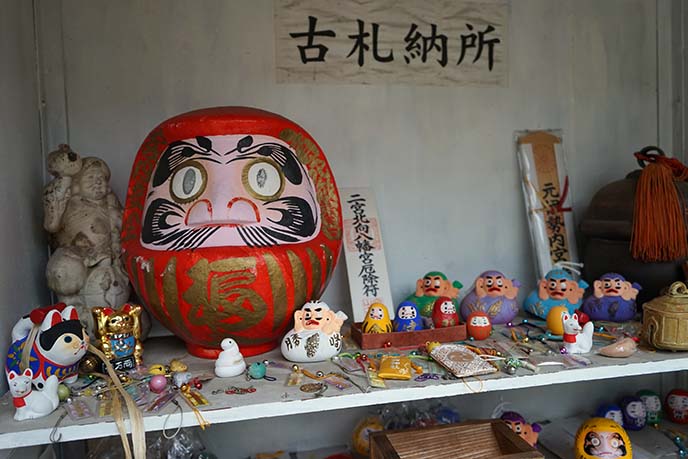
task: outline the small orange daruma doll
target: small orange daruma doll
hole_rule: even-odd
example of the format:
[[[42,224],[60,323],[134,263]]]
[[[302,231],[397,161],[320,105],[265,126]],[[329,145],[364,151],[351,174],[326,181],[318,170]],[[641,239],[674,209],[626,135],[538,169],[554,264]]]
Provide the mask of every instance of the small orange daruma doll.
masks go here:
[[[189,352],[200,357],[217,358],[223,338],[233,337],[245,356],[255,355],[276,347],[289,326],[294,312],[310,300],[320,298],[337,262],[342,236],[341,209],[335,181],[322,150],[307,132],[295,123],[273,113],[246,107],[217,107],[182,114],[163,122],[148,135],[138,152],[132,169],[122,226],[123,261],[133,285],[146,307],[164,325],[186,342]]]
[[[492,332],[492,325],[489,317],[487,313],[480,311],[475,311],[469,315],[466,321],[467,333],[470,337],[476,340],[483,340],[488,338]]]

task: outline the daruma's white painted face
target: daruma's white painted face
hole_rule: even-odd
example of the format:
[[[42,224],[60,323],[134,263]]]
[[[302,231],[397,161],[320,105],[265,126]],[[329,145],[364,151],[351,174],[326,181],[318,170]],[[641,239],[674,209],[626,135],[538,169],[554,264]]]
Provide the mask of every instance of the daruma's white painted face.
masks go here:
[[[644,419],[646,416],[646,411],[644,406],[641,401],[635,401],[627,404],[626,410],[629,416],[633,418],[640,419]]]
[[[380,320],[384,318],[384,312],[382,308],[376,307],[371,307],[369,313],[369,317],[372,319]]]
[[[490,323],[488,318],[484,316],[473,316],[470,321],[471,325],[479,327],[483,327],[490,326]]]
[[[171,143],[159,158],[148,186],[143,216],[141,240],[144,247],[154,250],[179,250],[206,247],[241,246],[260,247],[306,242],[316,237],[320,229],[321,219],[314,186],[306,169],[292,149],[283,141],[267,135],[226,135],[222,136],[197,137]]]
[[[440,306],[440,311],[445,314],[452,314],[456,313],[456,309],[454,305],[451,301],[444,301]]]
[[[606,413],[605,417],[612,420],[618,424],[621,425],[623,424],[623,415],[621,411],[619,410],[611,410]]]
[[[417,317],[417,314],[416,309],[410,306],[404,306],[400,308],[399,309],[399,313],[398,311],[399,318],[404,319],[413,319]]]
[[[646,407],[646,410],[652,412],[656,412],[661,410],[661,402],[658,396],[652,395],[647,395],[640,397]]]

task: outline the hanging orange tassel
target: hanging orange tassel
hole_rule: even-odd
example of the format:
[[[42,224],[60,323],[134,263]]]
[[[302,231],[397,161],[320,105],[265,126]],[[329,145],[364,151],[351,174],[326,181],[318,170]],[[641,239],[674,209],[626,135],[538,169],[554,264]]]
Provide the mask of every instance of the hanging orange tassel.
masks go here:
[[[646,262],[660,262],[676,260],[688,256],[688,236],[684,214],[685,204],[674,183],[675,175],[679,179],[685,179],[685,168],[678,174],[673,169],[674,164],[669,161],[659,161],[649,163],[643,170],[636,186],[631,243],[631,253],[633,258]],[[661,159],[671,160],[663,157]]]

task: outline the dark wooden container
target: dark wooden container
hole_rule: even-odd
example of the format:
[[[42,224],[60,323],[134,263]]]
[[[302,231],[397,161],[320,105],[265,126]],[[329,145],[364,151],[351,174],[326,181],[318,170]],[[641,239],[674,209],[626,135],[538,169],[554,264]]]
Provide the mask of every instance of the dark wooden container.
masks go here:
[[[584,278],[590,283],[609,271],[624,275],[628,281],[639,283],[643,288],[638,295],[638,303],[641,304],[660,295],[661,290],[674,282],[685,278],[682,269],[683,259],[670,262],[646,263],[633,259],[630,252],[630,245],[633,220],[635,194],[636,186],[641,170],[636,170],[627,175],[625,179],[611,183],[601,188],[593,197],[581,225],[581,231],[585,237],[583,257],[584,267]],[[688,202],[688,182],[676,182],[676,186],[683,198],[684,202]]]
[[[419,346],[429,341],[446,342],[462,341],[467,337],[465,324],[452,327],[429,329],[407,332],[379,333],[363,333],[361,329],[362,323],[358,322],[352,325],[351,330],[352,337],[359,345],[363,349],[380,349],[385,347],[389,344],[393,347],[402,347]]]
[[[376,432],[370,434],[370,459],[513,459],[544,459],[544,456],[516,434],[502,420],[486,420],[484,421],[471,421],[462,423],[424,428]]]

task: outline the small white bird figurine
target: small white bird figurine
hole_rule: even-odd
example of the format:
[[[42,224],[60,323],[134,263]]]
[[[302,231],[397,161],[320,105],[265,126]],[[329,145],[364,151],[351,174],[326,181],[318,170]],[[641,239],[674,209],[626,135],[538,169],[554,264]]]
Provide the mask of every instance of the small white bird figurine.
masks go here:
[[[219,377],[231,377],[240,375],[244,373],[246,366],[243,356],[240,352],[237,344],[232,338],[226,338],[221,341],[221,346],[223,350],[219,355],[215,363],[215,374]]]

